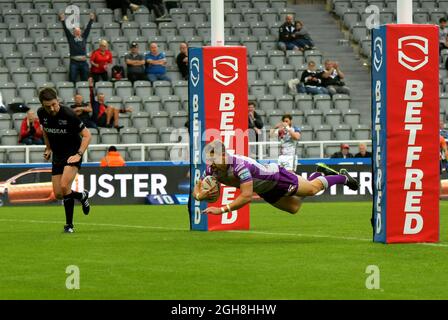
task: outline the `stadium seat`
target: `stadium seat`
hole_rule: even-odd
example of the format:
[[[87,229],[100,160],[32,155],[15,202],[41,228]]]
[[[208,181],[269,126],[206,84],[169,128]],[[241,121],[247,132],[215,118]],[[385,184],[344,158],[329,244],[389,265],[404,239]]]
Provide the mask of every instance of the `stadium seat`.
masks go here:
[[[45,38],[37,38],[35,39],[35,43],[36,51],[41,53],[44,57],[51,53],[56,53],[60,55],[62,54],[58,51],[55,51],[55,50],[52,39],[48,37],[43,37]]]
[[[160,143],[175,143],[179,141],[175,140],[176,137],[173,135],[173,131],[176,129],[173,127],[167,127],[163,128],[160,128],[159,131],[159,138]]]
[[[255,22],[251,22],[250,25],[251,32],[253,36],[259,37],[268,36],[270,33],[267,23],[262,21],[259,21]]]
[[[320,145],[306,145],[305,148],[305,153],[307,158],[321,158],[321,150]]]
[[[24,67],[17,67],[15,68],[9,68],[11,72],[11,77],[14,83],[19,84],[17,83],[22,83],[30,81],[29,80],[29,72],[28,68]]]
[[[0,130],[9,129],[11,128],[11,118],[10,114],[6,113],[0,113]]]
[[[89,130],[91,134],[91,138],[90,145],[99,144],[100,144],[100,140],[99,131],[100,130],[91,128]]]
[[[135,21],[141,24],[149,21],[153,21],[154,20],[152,16],[146,7],[139,7],[141,8],[137,11],[133,13],[134,18],[134,22]]]
[[[206,17],[205,9],[201,8],[186,8],[188,13],[189,19],[190,21],[199,22],[207,22],[207,15]],[[181,6],[184,8],[185,8],[183,5]]]
[[[367,140],[371,139],[371,128],[367,125],[360,124],[353,127],[353,138],[356,140]]]
[[[161,128],[170,126],[170,122],[169,115],[167,112],[163,111],[154,111],[150,113],[152,125],[156,128],[159,129]]]
[[[293,118],[292,120],[293,124],[298,126],[299,125],[303,125],[305,122],[304,116],[304,112],[300,110],[294,109],[292,109],[289,113]]]
[[[301,140],[304,141],[311,141],[314,139],[313,134],[313,128],[309,125],[302,125],[300,126],[301,134]]]
[[[11,37],[6,37],[8,38],[0,38],[0,51],[3,56],[7,56],[8,55],[15,52],[16,48],[16,41],[15,39]]]
[[[334,105],[335,108],[340,110],[343,111],[350,109],[350,104],[351,100],[350,96],[342,94],[334,94],[332,98]]]
[[[271,65],[267,64],[269,65],[264,65],[260,67],[259,66],[258,72],[260,76],[260,79],[265,81],[268,82],[273,79],[275,79],[277,78],[277,74],[276,67],[273,65]]]
[[[306,120],[308,125],[314,126],[319,125],[323,123],[323,115],[322,111],[315,109],[310,109],[312,110],[308,110],[304,111],[305,118]]]
[[[32,163],[44,163],[44,161],[43,154],[45,150],[45,146],[40,146],[38,147],[34,147],[30,149],[29,154],[29,162]]]
[[[296,108],[303,111],[312,109],[313,107],[313,101],[311,95],[303,94],[298,94],[294,96],[294,97],[296,105]]]
[[[0,137],[1,145],[4,146],[13,146],[19,144],[19,136],[20,128],[19,126],[19,130],[15,129],[3,129],[1,132]]]
[[[145,97],[152,96],[153,92],[152,90],[152,86],[150,81],[135,81],[134,83],[134,87],[135,95],[143,98]]]
[[[106,155],[107,151],[107,150],[106,146],[104,149],[100,149],[96,148],[94,149],[90,148],[88,151],[87,156],[88,154],[88,161],[91,162],[100,162],[102,158]]]
[[[286,92],[286,85],[284,81],[280,80],[273,80],[268,83],[269,91],[269,93],[275,96],[279,96],[285,94]]]
[[[8,81],[10,81],[9,70],[9,69],[4,67],[0,67],[0,83],[10,82]],[[1,55],[0,58],[1,60]]]
[[[0,83],[0,92],[2,96],[3,100],[3,102],[5,105],[9,103],[13,98],[17,96],[16,91],[16,87],[15,83],[9,82],[5,83]]]
[[[143,111],[142,104],[142,98],[141,98],[138,96],[131,96],[123,100],[123,104],[125,107],[129,107],[132,108],[133,112],[138,112]]]
[[[12,115],[13,129],[17,130],[17,132],[20,132],[21,124],[23,120],[26,116],[26,113],[13,113]]]
[[[330,125],[335,126],[341,123],[342,118],[341,111],[337,109],[329,109],[331,110],[326,110],[324,116],[325,114],[325,123]]]
[[[6,55],[4,55],[5,64],[10,70],[12,69],[19,68],[24,66],[22,58],[22,54],[19,52],[13,52]]]
[[[271,64],[277,66],[275,67],[280,67],[286,64],[286,59],[285,55],[283,51],[276,50],[272,50],[268,52],[269,62]]]
[[[271,25],[278,21],[278,17],[277,10],[274,8],[270,8],[266,7],[266,8],[261,9],[260,13],[261,15],[261,20],[265,22],[269,25]]]
[[[177,35],[177,33],[176,24],[173,22],[162,22],[158,24],[158,27],[160,36],[162,36],[166,37],[170,39],[175,36]]]
[[[326,112],[331,109],[332,109],[333,104],[330,95],[322,94],[317,94],[313,96],[313,99],[315,108],[320,110],[324,112]]]
[[[250,52],[250,58],[251,64],[256,65],[259,67],[265,66],[267,64],[268,60],[267,53],[264,51],[259,50],[259,51]]]
[[[258,74],[258,67],[254,65],[248,65],[248,72],[247,76],[248,78],[248,82],[252,82],[259,79]]]
[[[96,92],[97,94],[101,93],[105,95],[106,99],[114,95],[113,83],[109,81],[100,81],[95,83]]]
[[[27,5],[31,5],[31,6],[25,9],[26,10],[20,9],[23,12],[21,13],[23,22],[27,25],[30,25],[35,24],[40,22],[40,15],[38,11],[38,10],[32,8],[32,5],[30,2],[25,0]],[[16,2],[16,7],[18,8]]]
[[[68,71],[64,66],[60,66],[51,70],[50,74],[51,80],[51,82],[57,83],[59,82],[63,82],[68,80]]]
[[[258,38],[253,36],[246,36],[240,38],[241,43],[245,45],[243,46],[246,46],[248,53],[254,52],[258,50],[259,50],[259,45]]]
[[[126,150],[130,161],[145,161],[145,154],[144,150],[143,153],[140,147],[127,147]],[[142,157],[143,154],[143,159]]]
[[[139,133],[137,128],[125,128],[120,131],[120,133],[121,143],[126,144],[139,143],[140,141]]]
[[[335,153],[340,151],[340,145],[338,144],[336,145],[327,145],[325,148],[325,156],[329,158]]]
[[[31,67],[29,71],[31,76],[31,80],[37,85],[39,85],[43,83],[49,82],[49,73],[47,68],[43,67]]]
[[[260,17],[260,13],[259,9],[251,7],[251,8],[240,9],[242,10],[243,20],[248,23],[253,23],[258,22],[261,20]]]
[[[67,82],[63,81],[65,82],[58,82],[56,83],[56,87],[58,91],[58,96],[62,98],[65,101],[69,100],[73,97],[75,93],[74,84],[71,82]]]
[[[143,106],[145,111],[148,112],[157,111],[161,111],[162,109],[162,107],[161,98],[157,96],[149,96],[144,98],[143,99]]]
[[[314,134],[315,140],[319,141],[323,141],[332,140],[333,133],[332,126],[323,124],[324,125],[319,125],[314,127]]]
[[[177,111],[174,111],[170,112],[171,123],[174,128],[183,128],[188,121],[188,115],[187,111],[181,110]]]
[[[167,111],[165,112],[170,112],[174,111],[175,112],[180,110],[181,108],[181,104],[180,99],[178,96],[174,95],[166,95],[161,98],[161,101],[163,106],[162,110]]]
[[[143,112],[133,112],[131,116],[133,128],[134,127],[138,129],[145,128],[149,127],[150,122],[148,121],[150,120],[149,113],[147,112],[141,111]]]
[[[271,110],[277,109],[276,108],[276,101],[275,96],[271,95],[263,95],[259,97],[258,101],[258,105],[255,111],[258,112],[259,109],[263,110],[267,112]]]
[[[287,5],[287,0],[270,0],[271,6],[273,8],[278,8],[276,9],[285,8]]]
[[[99,8],[97,9],[96,10],[96,14],[98,23],[100,23],[104,25],[106,23],[112,23],[113,21],[113,16],[114,14],[112,10],[108,8]]]
[[[161,97],[173,94],[172,93],[171,83],[168,81],[155,81],[153,82],[154,94],[160,97]]]
[[[340,124],[333,126],[334,130],[334,134],[335,140],[343,141],[347,141],[351,140],[352,133],[351,130],[351,126],[344,124]]]
[[[139,132],[142,144],[143,143],[158,143],[159,141],[158,129],[150,127],[144,127],[139,129]]]
[[[349,109],[343,112],[344,123],[351,125],[356,125],[360,124],[360,113],[358,110],[354,109]]]
[[[199,35],[199,33],[198,32],[198,36],[185,37],[185,41],[188,43],[189,47],[201,47],[204,43],[204,38],[206,38],[206,37]],[[209,37],[206,39],[210,39],[210,37]]]
[[[158,147],[154,146],[149,148],[148,153],[149,159],[152,161],[163,161],[167,160],[167,148],[165,147]]]
[[[119,143],[119,135],[116,129],[112,128],[100,128],[99,132],[100,132],[101,139],[101,143],[107,145],[115,145]]]
[[[252,0],[252,4],[254,8],[261,10],[268,8],[269,8],[270,4],[270,2],[265,0]]]
[[[172,86],[173,88],[174,94],[181,98],[182,101],[188,100],[188,81],[184,80],[180,80],[172,82]]]
[[[256,80],[251,83],[249,83],[249,90],[250,94],[257,96],[263,95],[267,93],[266,90],[266,82],[262,80]]]
[[[17,49],[22,55],[23,56],[25,56],[30,53],[34,53],[34,39],[30,37],[23,37],[25,38],[21,38],[17,39],[16,45]],[[25,59],[25,65],[27,61]]]
[[[298,51],[297,51],[290,50],[286,51],[287,62],[289,65],[298,66],[304,64],[305,62],[304,54],[302,52]]]
[[[8,148],[6,158],[7,158],[7,162],[12,163],[25,163],[26,159],[25,158],[25,149],[21,148]]]
[[[58,21],[58,11],[55,10],[50,7],[50,8],[43,9],[45,8],[40,9],[40,14],[41,22],[47,25],[50,24],[57,23]]]
[[[294,79],[296,74],[294,66],[290,65],[283,65],[279,67],[277,67],[278,78],[281,80],[286,82],[292,79]]]
[[[42,16],[42,11],[47,9],[51,9],[52,7],[51,1],[49,0],[33,0],[34,8],[39,11]]]
[[[34,82],[22,82],[24,83],[19,83],[17,86],[19,92],[19,96],[26,101],[28,101],[34,98],[37,94],[36,90],[36,86]]]
[[[282,121],[281,120],[281,119],[284,114],[283,110],[275,109],[274,110],[270,110],[267,114],[268,118],[268,124],[272,127],[273,127]]]
[[[133,84],[129,81],[117,81],[114,83],[115,89],[115,95],[120,97],[123,99],[129,98],[129,97],[133,96],[134,91],[132,85]]]
[[[242,13],[240,9],[236,8],[229,8],[225,13],[225,21],[229,22],[233,24],[234,24],[238,23],[242,21]]]
[[[49,70],[51,70],[61,65],[61,58],[59,53],[55,52],[49,52],[43,56],[43,66],[47,68]]]
[[[289,95],[280,95],[282,96],[277,96],[277,108],[281,110],[285,113],[290,113],[292,110],[294,106],[294,100],[293,96]]]
[[[195,36],[196,34],[195,24],[191,22],[183,22],[177,24],[178,28],[179,35],[181,36],[188,37]]]
[[[323,60],[321,52],[317,50],[307,50],[309,51],[305,51],[304,55],[307,63],[311,61],[313,61],[317,64],[315,65],[321,65],[323,62]]]

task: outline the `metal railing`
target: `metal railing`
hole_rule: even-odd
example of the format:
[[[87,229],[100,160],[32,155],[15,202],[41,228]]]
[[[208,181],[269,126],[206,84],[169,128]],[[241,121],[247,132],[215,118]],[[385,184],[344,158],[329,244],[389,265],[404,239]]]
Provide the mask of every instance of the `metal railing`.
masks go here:
[[[170,158],[168,161],[183,163],[188,162],[189,153],[188,149],[189,143],[137,143],[135,144],[115,144],[117,149],[126,148],[140,148],[140,161],[146,161],[150,160],[146,156],[151,148],[167,148],[169,152],[173,155],[172,151],[178,151],[184,148],[186,153],[186,158]],[[333,140],[328,140],[324,141],[300,141],[298,145],[309,146],[319,146],[320,150],[320,158],[325,158],[325,146],[345,144],[354,145],[362,143],[369,145],[371,144],[371,140],[351,140],[347,141]],[[275,141],[265,141],[261,142],[249,142],[249,146],[255,146],[257,155],[259,160],[268,159],[275,159],[276,155],[266,156],[267,152],[265,153],[267,146],[279,146],[281,142]],[[12,149],[16,150],[25,149],[25,163],[30,163],[30,150],[42,150],[42,162],[44,162],[43,157],[43,152],[46,146],[38,145],[11,145],[9,146],[0,146],[0,151],[5,150],[7,151]],[[93,150],[104,150],[105,152],[110,145],[102,144],[91,144],[83,156],[83,162],[96,162],[94,161],[90,161],[89,152]]]

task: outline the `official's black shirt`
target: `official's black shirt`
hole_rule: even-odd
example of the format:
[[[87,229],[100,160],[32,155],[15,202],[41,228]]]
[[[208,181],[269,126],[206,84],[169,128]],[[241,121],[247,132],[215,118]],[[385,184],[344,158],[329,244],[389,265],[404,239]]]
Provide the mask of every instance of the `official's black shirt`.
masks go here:
[[[39,120],[48,138],[53,155],[53,162],[58,162],[66,160],[69,157],[76,154],[80,147],[82,139],[80,133],[85,127],[83,123],[69,107],[63,106],[61,105],[58,113],[54,116],[47,113],[43,107],[39,108],[37,112]]]

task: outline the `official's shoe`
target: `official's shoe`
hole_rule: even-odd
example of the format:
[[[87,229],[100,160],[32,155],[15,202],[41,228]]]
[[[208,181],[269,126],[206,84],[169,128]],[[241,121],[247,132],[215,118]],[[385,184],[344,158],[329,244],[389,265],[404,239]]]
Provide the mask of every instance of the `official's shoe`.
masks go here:
[[[82,206],[83,213],[86,215],[88,215],[90,211],[90,205],[88,199],[89,192],[86,189],[83,193],[83,195],[80,201]]]
[[[339,172],[331,168],[325,164],[323,163],[317,163],[316,172],[318,172],[322,173],[327,176],[328,175],[336,175],[340,174]]]
[[[347,180],[345,184],[346,185],[350,188],[350,189],[355,191],[359,189],[359,182],[348,173],[346,169],[341,169],[339,173],[340,174],[345,176],[346,178],[347,176]]]
[[[66,224],[64,227],[64,233],[74,233],[74,228],[72,224]]]

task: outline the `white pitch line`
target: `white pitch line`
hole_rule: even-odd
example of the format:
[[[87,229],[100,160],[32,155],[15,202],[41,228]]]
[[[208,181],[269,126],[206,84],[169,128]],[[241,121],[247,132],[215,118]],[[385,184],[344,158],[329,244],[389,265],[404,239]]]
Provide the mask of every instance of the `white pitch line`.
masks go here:
[[[303,234],[295,233],[279,233],[259,231],[230,230],[226,232],[236,233],[257,234],[263,235],[284,236],[306,237],[315,238],[323,238],[341,240],[371,242],[372,239],[352,237],[348,237],[328,235]],[[174,228],[155,226],[128,225],[116,224],[87,223],[82,222],[76,222],[77,225],[97,226],[104,227],[131,228],[142,229],[154,229],[174,231],[188,231],[188,229],[178,228]],[[30,223],[53,224],[61,224],[61,221],[37,220],[6,219],[0,219],[0,222],[15,222]],[[421,245],[441,247],[448,247],[448,244],[438,243],[415,243],[413,244]]]

